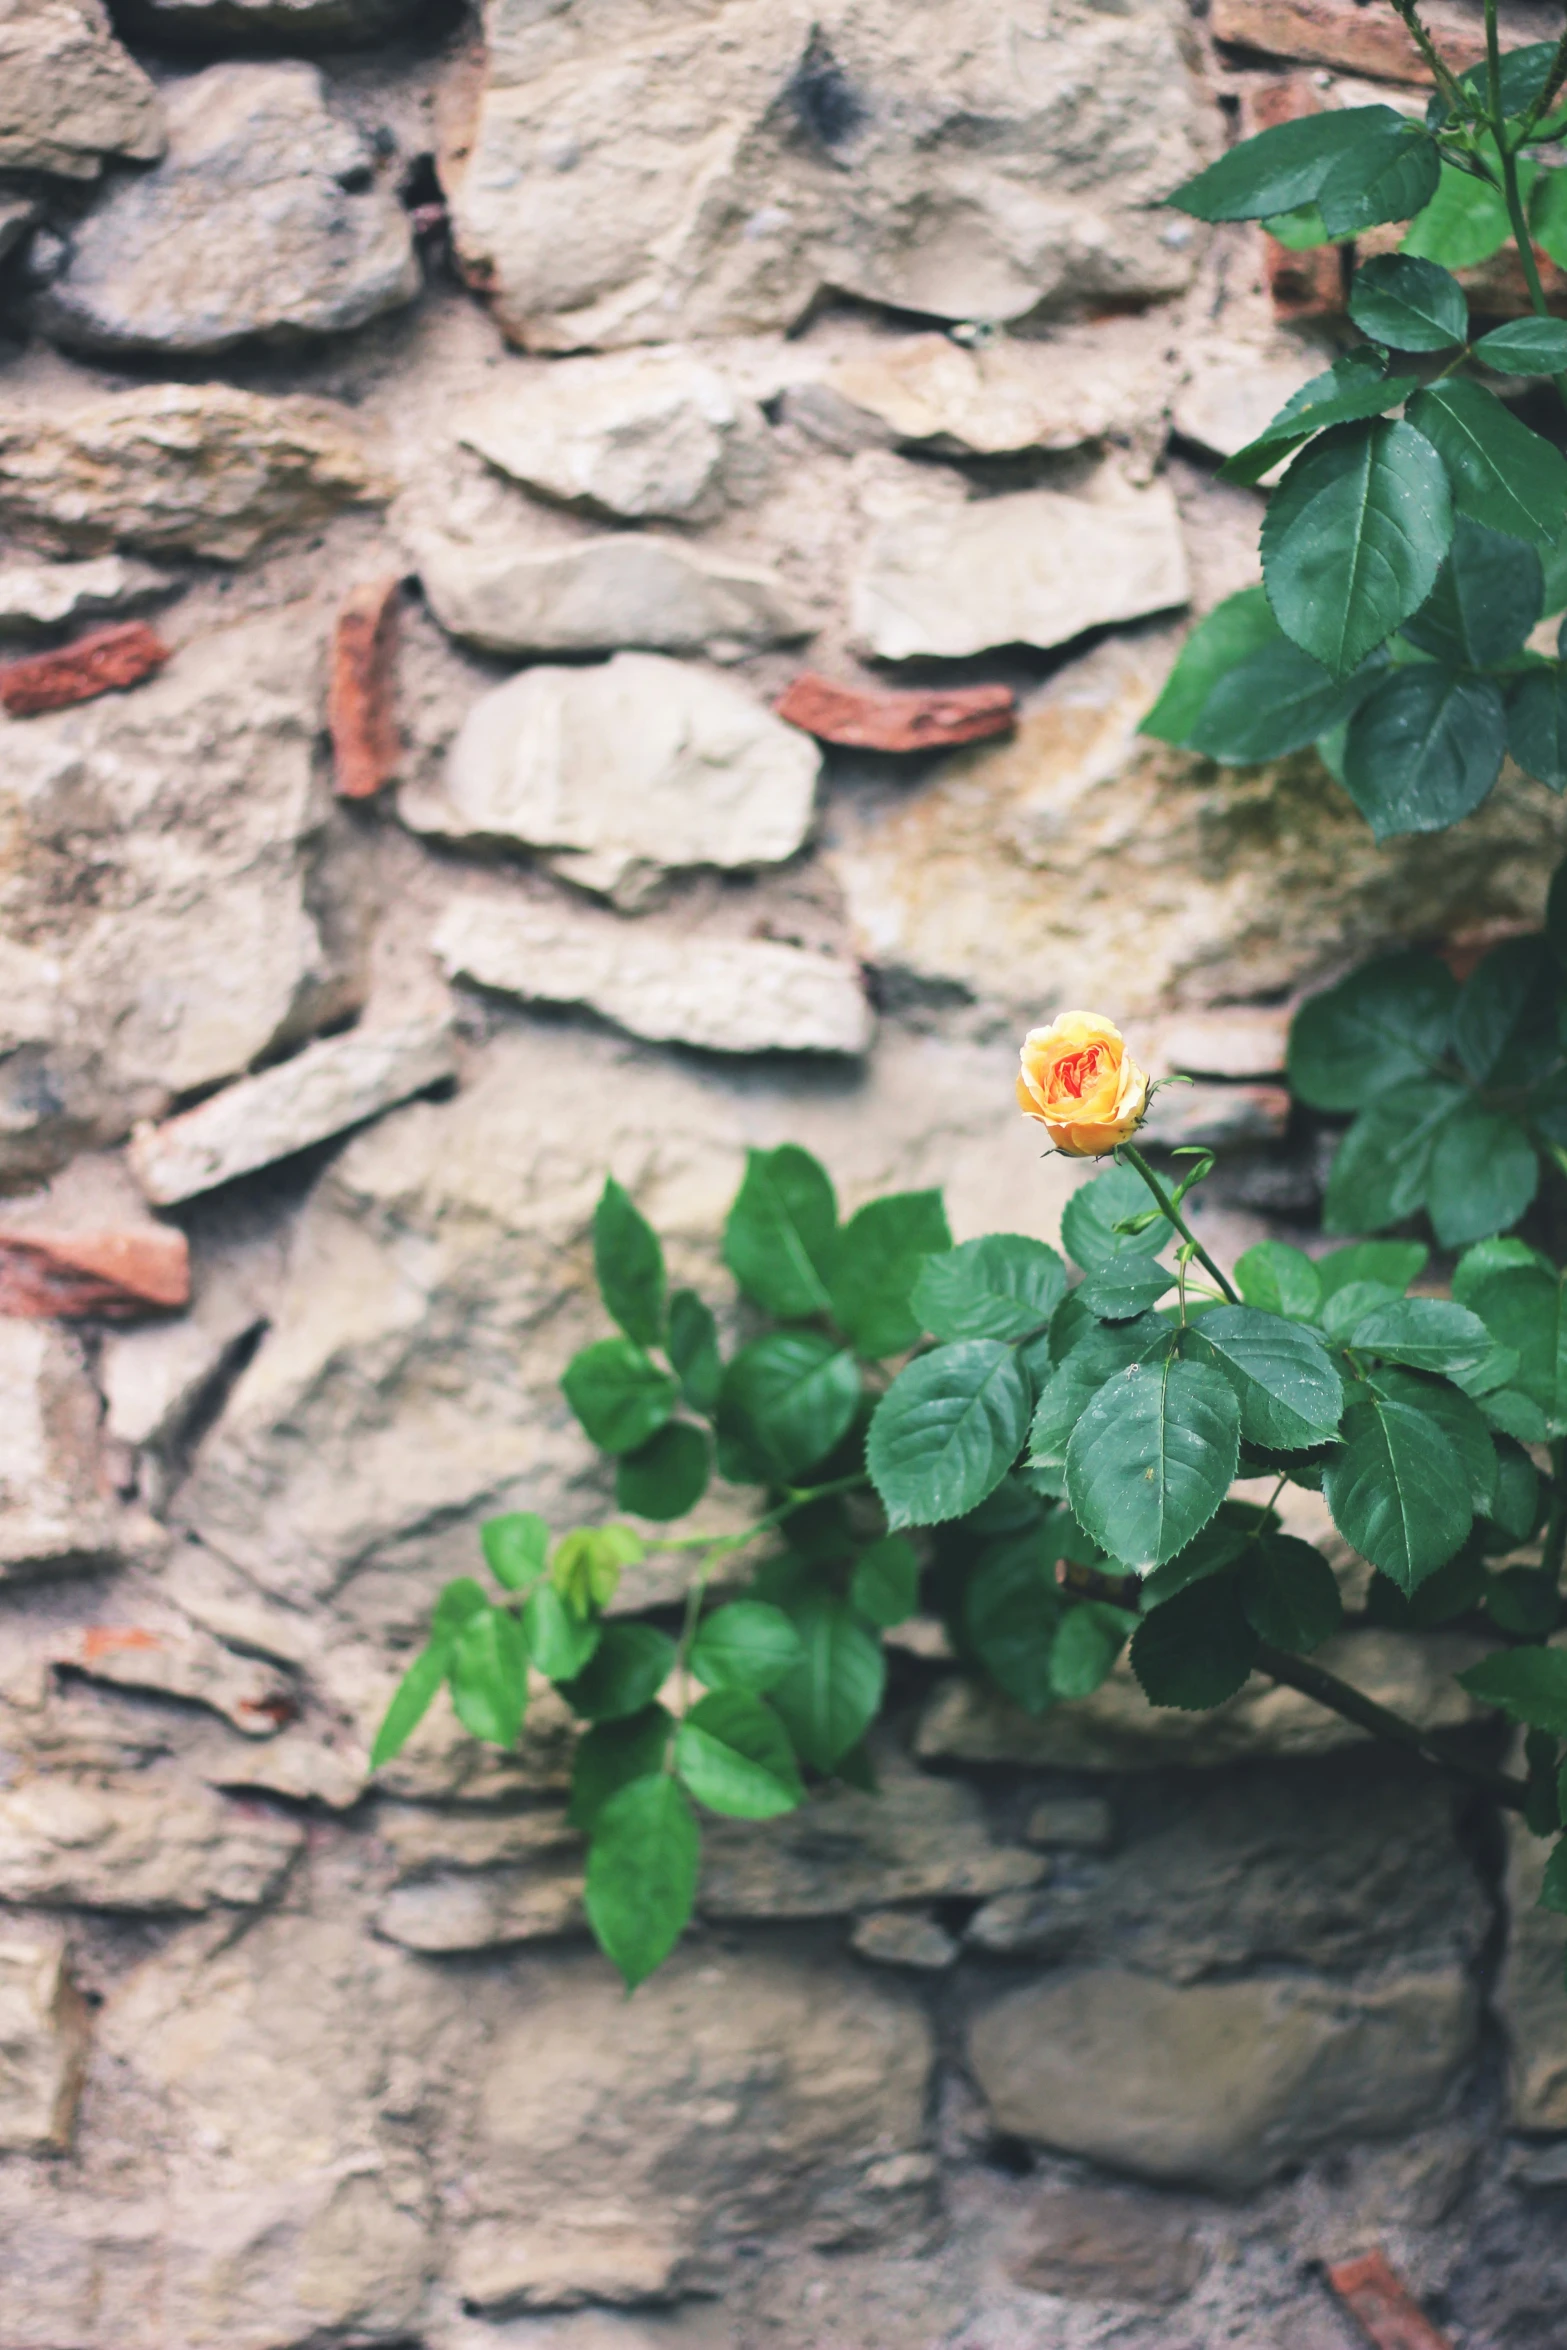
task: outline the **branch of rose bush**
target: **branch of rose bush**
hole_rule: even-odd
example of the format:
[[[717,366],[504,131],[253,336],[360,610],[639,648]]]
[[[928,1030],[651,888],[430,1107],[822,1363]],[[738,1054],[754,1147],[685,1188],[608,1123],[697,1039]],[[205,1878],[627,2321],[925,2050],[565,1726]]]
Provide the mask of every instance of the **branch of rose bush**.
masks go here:
[[[1232,1304],[1240,1304],[1240,1296],[1201,1243],[1197,1241],[1186,1222],[1141,1153],[1129,1141],[1121,1146],[1124,1157],[1135,1169],[1148,1187],[1162,1212],[1221,1290],[1226,1300]]]

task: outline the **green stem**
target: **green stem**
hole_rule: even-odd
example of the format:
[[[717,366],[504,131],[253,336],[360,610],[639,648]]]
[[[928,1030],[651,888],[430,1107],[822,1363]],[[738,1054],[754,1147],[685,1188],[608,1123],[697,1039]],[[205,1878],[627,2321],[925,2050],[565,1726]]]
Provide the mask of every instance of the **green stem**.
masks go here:
[[[1564,1473],[1567,1469],[1567,1440],[1557,1440],[1550,1448],[1552,1469],[1553,1495],[1542,1547],[1541,1567],[1559,1587],[1564,1559],[1567,1555],[1567,1496],[1563,1485]]]
[[[1476,1785],[1504,1807],[1523,1812],[1527,1795],[1526,1783],[1494,1769],[1451,1754],[1416,1725],[1395,1714],[1311,1660],[1262,1644],[1258,1646],[1256,1667],[1274,1681],[1292,1688],[1386,1743],[1394,1744],[1433,1766]]]
[[[1216,1283],[1229,1303],[1241,1303],[1237,1292],[1193,1233],[1140,1152],[1131,1143],[1121,1145],[1125,1157],[1141,1176],[1162,1212],[1178,1234],[1188,1243],[1197,1259]]]
[[[715,1555],[743,1547],[756,1537],[781,1523],[798,1510],[815,1502],[869,1487],[869,1478],[864,1472],[858,1472],[812,1488],[790,1489],[784,1501],[746,1528],[726,1535],[692,1534],[685,1536],[661,1536],[648,1542],[650,1550],[709,1549]]]
[[[1440,55],[1418,14],[1412,0],[1391,0],[1391,4],[1411,35],[1437,87],[1454,115],[1461,120],[1467,118],[1482,119],[1471,94],[1464,89]]]

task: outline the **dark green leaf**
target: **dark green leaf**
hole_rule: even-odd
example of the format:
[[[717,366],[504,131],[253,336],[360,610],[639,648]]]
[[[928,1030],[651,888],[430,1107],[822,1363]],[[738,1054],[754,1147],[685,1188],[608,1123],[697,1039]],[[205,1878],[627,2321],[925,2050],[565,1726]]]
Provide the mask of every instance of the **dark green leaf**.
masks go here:
[[[983,1338],[1018,1339],[1050,1322],[1065,1292],[1065,1269],[1057,1252],[1041,1241],[1004,1232],[968,1242],[941,1255],[928,1257],[913,1288],[912,1305],[925,1330],[938,1339]]]
[[[736,1689],[752,1694],[764,1693],[801,1661],[800,1640],[789,1617],[779,1608],[761,1601],[744,1599],[728,1603],[702,1619],[690,1651],[690,1670],[711,1689]]]
[[[1544,600],[1543,569],[1535,549],[1460,514],[1455,519],[1452,544],[1429,599],[1402,629],[1409,642],[1450,668],[1491,665],[1519,651],[1541,614]]]
[[[911,1544],[898,1535],[888,1535],[869,1547],[854,1565],[849,1594],[853,1606],[870,1622],[885,1629],[903,1622],[916,1613],[919,1600],[920,1562]]]
[[[694,1800],[719,1814],[748,1819],[770,1819],[798,1807],[806,1794],[783,1723],[761,1698],[730,1688],[699,1700],[681,1721],[675,1740],[675,1768]]]
[[[1079,1291],[1088,1310],[1101,1320],[1121,1322],[1140,1316],[1153,1307],[1177,1284],[1174,1272],[1144,1255],[1122,1255],[1088,1273]]]
[[[414,1659],[401,1680],[377,1732],[370,1755],[370,1768],[376,1771],[395,1758],[423,1718],[446,1677],[451,1651],[451,1642],[444,1640],[427,1645]]]
[[[1549,1428],[1544,1414],[1536,1403],[1519,1389],[1509,1387],[1486,1393],[1477,1398],[1477,1405],[1488,1426],[1526,1445],[1548,1442]]]
[[[1308,1321],[1315,1318],[1321,1303],[1321,1282],[1314,1262],[1301,1251],[1283,1242],[1271,1241],[1255,1244],[1236,1261],[1234,1278],[1246,1303],[1260,1310]]]
[[[1532,1202],[1540,1173],[1534,1148],[1516,1120],[1470,1101],[1457,1111],[1439,1134],[1432,1154],[1426,1204],[1439,1242],[1446,1248],[1457,1247],[1514,1225]]]
[[[964,1599],[964,1629],[976,1656],[999,1688],[1028,1713],[1043,1714],[1057,1694],[1050,1673],[1051,1652],[1063,1612],[1063,1600],[1053,1572],[1058,1545],[1037,1529],[989,1547],[969,1577]]]
[[[1395,125],[1378,126],[1373,136],[1334,163],[1315,198],[1330,238],[1346,237],[1383,222],[1409,220],[1435,196],[1439,182],[1440,150],[1424,126],[1398,117]]]
[[[1013,1351],[997,1340],[968,1340],[940,1347],[905,1367],[882,1398],[871,1420],[866,1451],[867,1468],[893,1528],[932,1524],[964,1515],[982,1501],[1012,1465],[1026,1435],[1032,1400],[1029,1382]]]
[[[1556,1026],[1559,973],[1542,938],[1531,937],[1504,941],[1485,955],[1461,991],[1454,1026],[1454,1043],[1466,1071],[1476,1084],[1530,1085],[1547,1072],[1557,1058]]]
[[[1155,1211],[1153,1222],[1145,1229],[1132,1234],[1118,1232],[1114,1226],[1155,1208],[1146,1185],[1132,1167],[1114,1166],[1077,1188],[1068,1201],[1061,1218],[1062,1244],[1073,1261],[1087,1273],[1126,1251],[1156,1255],[1173,1237],[1167,1221]]]
[[[1473,1511],[1479,1516],[1488,1513],[1495,1504],[1498,1484],[1497,1452],[1481,1415],[1472,1400],[1446,1381],[1419,1377],[1405,1368],[1380,1368],[1372,1374],[1370,1383],[1377,1395],[1420,1412],[1437,1424],[1463,1474]]]
[[[515,1591],[527,1588],[545,1569],[549,1532],[545,1519],[533,1512],[514,1512],[490,1518],[479,1526],[481,1547],[490,1571],[504,1588]]]
[[[1448,967],[1433,955],[1406,953],[1381,958],[1360,967],[1337,986],[1307,1000],[1293,1019],[1287,1069],[1292,1090],[1310,1106],[1325,1110],[1356,1110],[1379,1102],[1392,1087],[1435,1074],[1450,1040],[1458,987]]]
[[[1543,1872],[1538,1907],[1555,1914],[1567,1914],[1567,1836],[1558,1840],[1548,1858]]]
[[[602,1949],[632,1989],[652,1973],[673,1948],[692,1912],[699,1868],[700,1835],[685,1798],[671,1776],[661,1773],[632,1781],[610,1796],[597,1812],[588,1856],[585,1895],[589,1922]]]
[[[519,1734],[527,1703],[527,1654],[520,1625],[507,1610],[490,1607],[466,1621],[453,1646],[448,1671],[453,1709],[465,1728],[474,1736],[510,1749]]]
[[[1151,1314],[1133,1323],[1098,1325],[1070,1353],[1042,1388],[1030,1428],[1030,1466],[1064,1464],[1067,1446],[1084,1409],[1112,1374],[1135,1362],[1158,1362],[1176,1343],[1172,1325]]]
[[[1517,1443],[1504,1440],[1494,1445],[1497,1472],[1495,1493],[1488,1512],[1501,1533],[1515,1543],[1529,1539],[1535,1529],[1540,1505],[1540,1478],[1534,1463]]]
[[[1567,320],[1531,317],[1512,321],[1485,334],[1474,345],[1474,355],[1498,373],[1552,375],[1567,368]]]
[[[693,1508],[707,1487],[709,1475],[709,1443],[704,1431],[689,1422],[670,1423],[636,1452],[621,1456],[617,1462],[616,1489],[617,1506],[637,1516],[663,1523],[677,1519]]]
[[[593,1725],[578,1741],[573,1764],[571,1799],[567,1817],[578,1831],[590,1832],[604,1803],[624,1785],[660,1773],[675,1727],[674,1719],[662,1705],[654,1704],[625,1719]]]
[[[1349,722],[1344,761],[1344,785],[1381,842],[1398,835],[1446,829],[1479,807],[1495,784],[1506,749],[1507,719],[1501,687],[1489,678],[1452,675],[1430,664],[1396,669],[1365,698]]]
[[[677,1290],[670,1299],[667,1352],[678,1376],[685,1401],[695,1410],[710,1414],[718,1402],[722,1373],[714,1316],[697,1294],[689,1289]]]
[[[1518,765],[1528,774],[1558,794],[1567,789],[1567,670],[1557,663],[1549,667],[1529,670],[1514,683],[1508,698],[1506,714],[1507,748]]]
[[[1049,1667],[1051,1685],[1058,1698],[1076,1700],[1091,1696],[1107,1679],[1138,1620],[1133,1615],[1099,1602],[1079,1602],[1065,1611],[1051,1651]]]
[[[775,1331],[742,1349],[724,1373],[723,1402],[725,1418],[738,1420],[742,1434],[777,1481],[790,1482],[826,1458],[851,1426],[860,1398],[860,1373],[853,1354],[820,1332],[804,1330]]]
[[[674,1667],[676,1652],[674,1641],[655,1627],[631,1621],[608,1624],[586,1666],[569,1682],[562,1685],[562,1693],[576,1712],[593,1721],[618,1721],[640,1712],[650,1704]]]
[[[1498,1273],[1521,1268],[1552,1269],[1527,1242],[1511,1238],[1484,1239],[1465,1250],[1454,1269],[1450,1286],[1455,1301],[1478,1310],[1475,1303],[1478,1291],[1485,1282]]]
[[[1379,1306],[1396,1302],[1398,1293],[1385,1282],[1361,1281],[1348,1284],[1325,1300],[1321,1324],[1332,1343],[1346,1345],[1358,1323]]]
[[[644,1348],[662,1344],[665,1324],[665,1275],[662,1249],[657,1237],[623,1188],[609,1177],[593,1214],[593,1243],[596,1274],[606,1308],[628,1337]]]
[[[1437,450],[1451,483],[1455,509],[1488,526],[1537,545],[1554,545],[1567,518],[1567,461],[1554,446],[1516,419],[1494,394],[1472,381],[1454,376],[1421,392],[1410,401],[1405,431],[1412,427]]]
[[[1530,228],[1535,243],[1560,267],[1567,259],[1567,186],[1560,169],[1540,170],[1530,196],[1529,209]],[[1534,167],[1526,160],[1520,168],[1527,171]]]
[[[561,1382],[566,1398],[592,1442],[612,1454],[633,1451],[647,1442],[672,1415],[678,1392],[676,1382],[628,1338],[600,1341],[579,1352],[568,1366]]]
[[[1285,633],[1335,677],[1348,677],[1372,650],[1427,600],[1452,537],[1452,508],[1444,467],[1433,446],[1407,423],[1382,421],[1336,427],[1295,459],[1269,503],[1261,534],[1264,577],[1270,604]]]
[[[1240,1406],[1228,1380],[1210,1365],[1168,1358],[1156,1364],[1135,1364],[1118,1374],[1088,1403],[1067,1448],[1067,1490],[1074,1512],[1087,1532],[1122,1564],[1139,1569],[1157,1565],[1180,1550],[1215,1511],[1237,1473]]]
[[[1342,1140],[1334,1157],[1324,1204],[1324,1225],[1331,1232],[1373,1232],[1409,1217],[1424,1204],[1433,1146],[1449,1121],[1470,1097],[1461,1087],[1441,1082],[1404,1084],[1388,1092],[1380,1102],[1360,1113]]]
[[[1435,352],[1464,343],[1468,332],[1468,308],[1463,289],[1448,271],[1424,259],[1406,255],[1385,255],[1368,260],[1355,271],[1348,305],[1352,321],[1372,340],[1400,351]]]
[[[1355,1349],[1386,1361],[1434,1372],[1447,1372],[1472,1366],[1482,1360],[1491,1342],[1485,1326],[1476,1314],[1450,1301],[1428,1298],[1406,1298],[1378,1307],[1357,1322],[1350,1340]]]
[[[1187,747],[1226,764],[1239,765],[1280,757],[1302,748],[1349,719],[1375,681],[1375,671],[1363,669],[1343,682],[1336,681],[1322,666],[1281,634],[1276,642],[1247,657],[1216,684],[1187,738]]]
[[[1141,723],[1139,732],[1176,745],[1186,745],[1216,685],[1255,650],[1285,641],[1261,587],[1242,590],[1223,601],[1192,630],[1156,703]]]
[[[1331,1300],[1358,1283],[1376,1282],[1400,1294],[1425,1270],[1431,1251],[1420,1242],[1372,1240],[1334,1250],[1316,1261],[1324,1299]]]
[[[1312,1545],[1291,1536],[1271,1533],[1251,1549],[1242,1567],[1239,1593],[1246,1617],[1262,1641],[1291,1653],[1309,1653],[1341,1628],[1344,1611],[1337,1581],[1325,1558]]]
[[[847,1222],[832,1253],[828,1283],[834,1316],[861,1356],[873,1360],[906,1351],[918,1341],[923,1326],[909,1299],[923,1263],[952,1245],[940,1191],[930,1190],[889,1196],[867,1203]]]
[[[1555,41],[1545,41],[1502,52],[1499,62],[1500,107],[1504,118],[1519,116],[1529,110],[1545,88],[1558,51]],[[1481,63],[1467,69],[1459,78],[1461,85],[1487,114],[1490,106],[1488,65]],[[1440,120],[1447,120],[1447,110],[1439,99],[1432,106],[1440,110]]]
[[[1500,1629],[1523,1638],[1545,1639],[1556,1630],[1561,1614],[1561,1599],[1558,1585],[1550,1575],[1539,1570],[1518,1567],[1491,1576],[1485,1602],[1488,1614]]]
[[[805,1319],[831,1310],[827,1281],[837,1236],[837,1207],[832,1185],[824,1169],[809,1153],[791,1144],[769,1152],[750,1151],[746,1174],[725,1226],[724,1257],[741,1288],[762,1307],[784,1320]]]
[[[1290,398],[1261,434],[1220,467],[1221,478],[1246,485],[1254,484],[1292,449],[1321,429],[1378,416],[1401,404],[1420,384],[1414,376],[1389,377],[1380,362],[1361,351],[1338,359],[1328,371],[1312,379]]]
[[[1226,1501],[1216,1516],[1177,1554],[1142,1580],[1141,1609],[1146,1615],[1188,1586],[1228,1570],[1241,1558],[1258,1532],[1273,1523],[1272,1515],[1249,1505]]]
[[[1326,182],[1341,163],[1363,172],[1380,170],[1386,160],[1392,136],[1404,123],[1389,107],[1377,105],[1315,114],[1271,128],[1233,148],[1212,165],[1176,189],[1167,202],[1203,221],[1268,218],[1315,202]]]
[[[1329,1439],[1337,1430],[1343,1407],[1342,1383],[1319,1336],[1304,1324],[1246,1306],[1225,1305],[1203,1314],[1193,1342],[1199,1360],[1210,1352],[1238,1395],[1241,1433],[1248,1442],[1284,1452],[1309,1449]]]
[[[1562,1311],[1562,1282],[1553,1272],[1531,1266],[1508,1269],[1482,1280],[1469,1302],[1498,1342],[1515,1350],[1520,1358],[1514,1385],[1544,1413],[1550,1437],[1567,1434],[1567,1324]]]
[[[1469,1530],[1472,1514],[1467,1479],[1447,1437],[1429,1415],[1377,1395],[1351,1405],[1344,1419],[1342,1446],[1329,1458],[1322,1487],[1335,1524],[1351,1546],[1407,1593],[1452,1556]]]
[[[1243,1686],[1255,1660],[1258,1638],[1243,1609],[1234,1576],[1207,1578],[1188,1587],[1147,1615],[1132,1639],[1130,1664],[1151,1703],[1184,1710],[1205,1710],[1223,1703]]]
[[[814,1769],[831,1772],[864,1735],[879,1710],[885,1683],[885,1662],[880,1643],[853,1609],[826,1595],[807,1596],[792,1613],[803,1653],[800,1662],[772,1688],[771,1702],[781,1717],[798,1752]]]
[[[1480,1703],[1498,1708],[1511,1720],[1567,1737],[1567,1651],[1542,1647],[1524,1647],[1498,1652],[1457,1675],[1460,1682]]]
[[[521,1624],[528,1651],[539,1671],[554,1682],[568,1682],[581,1671],[598,1645],[602,1629],[596,1617],[584,1618],[567,1604],[551,1584],[541,1584],[532,1591],[523,1607]]]

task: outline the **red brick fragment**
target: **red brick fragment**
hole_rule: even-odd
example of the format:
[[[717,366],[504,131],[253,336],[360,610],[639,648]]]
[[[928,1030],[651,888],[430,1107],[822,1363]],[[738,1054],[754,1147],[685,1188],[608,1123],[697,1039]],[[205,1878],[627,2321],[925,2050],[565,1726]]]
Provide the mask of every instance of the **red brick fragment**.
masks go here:
[[[1409,85],[1426,85],[1431,78],[1412,37],[1391,9],[1363,5],[1361,0],[1213,0],[1210,25],[1217,40],[1253,51]],[[1483,27],[1453,0],[1423,0],[1421,13],[1445,62],[1461,71],[1481,61],[1485,54]],[[1531,31],[1527,39],[1549,38],[1551,34]],[[1517,35],[1509,32],[1508,47],[1517,45]]]
[[[402,751],[395,713],[395,659],[399,580],[385,577],[352,589],[339,612],[334,635],[329,714],[338,795],[352,800],[371,797],[395,775]]]
[[[0,1315],[22,1318],[101,1316],[119,1319],[157,1309],[182,1308],[191,1295],[187,1236],[176,1228],[150,1224],[123,1231],[59,1231],[11,1226],[0,1232]]]
[[[843,746],[901,752],[937,749],[1010,732],[1015,723],[1015,698],[1010,688],[999,684],[932,690],[870,691],[838,684],[812,671],[797,677],[774,707],[781,718],[822,740]]]
[[[84,702],[107,692],[131,687],[158,671],[170,658],[170,649],[146,622],[131,621],[99,629],[55,650],[23,658],[0,667],[0,703],[12,716],[27,717]]]
[[[1379,2249],[1328,2269],[1328,2280],[1334,2292],[1350,2311],[1375,2350],[1452,2350],[1451,2341],[1427,2319]]]

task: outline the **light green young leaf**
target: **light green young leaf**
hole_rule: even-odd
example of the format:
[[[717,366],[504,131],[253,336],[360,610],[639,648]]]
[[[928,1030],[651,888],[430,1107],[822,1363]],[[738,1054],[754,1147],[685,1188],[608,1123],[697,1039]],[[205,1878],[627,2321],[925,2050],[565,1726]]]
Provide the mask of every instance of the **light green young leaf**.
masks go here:
[[[450,1641],[433,1641],[416,1656],[400,1682],[375,1737],[370,1756],[370,1769],[377,1770],[397,1757],[424,1716],[445,1679],[451,1654]]]
[[[865,1462],[892,1529],[937,1523],[962,1516],[979,1504],[1013,1464],[1026,1435],[1032,1398],[1029,1382],[1013,1350],[997,1340],[969,1340],[943,1346],[915,1360],[900,1373],[877,1406],[869,1427]]]
[[[690,1917],[694,1903],[700,1856],[700,1834],[685,1798],[671,1776],[661,1773],[631,1781],[601,1804],[594,1823],[587,1864],[585,1898],[589,1922],[600,1945],[632,1990],[658,1967],[673,1948]]]

